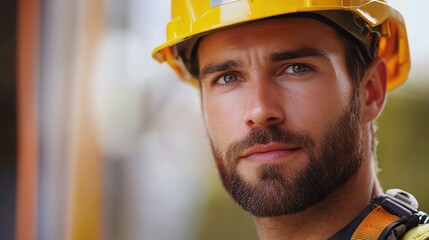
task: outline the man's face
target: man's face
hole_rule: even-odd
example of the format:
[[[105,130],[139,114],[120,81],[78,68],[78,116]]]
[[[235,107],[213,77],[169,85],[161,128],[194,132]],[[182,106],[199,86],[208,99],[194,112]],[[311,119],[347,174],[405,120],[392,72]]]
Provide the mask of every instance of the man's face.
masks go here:
[[[246,210],[257,216],[276,216],[299,212],[321,201],[353,177],[359,168],[363,157],[358,94],[354,90],[346,69],[343,40],[333,28],[315,20],[304,18],[268,19],[213,33],[204,37],[199,46],[198,53],[203,111],[206,125],[215,158],[224,186],[236,201]]]

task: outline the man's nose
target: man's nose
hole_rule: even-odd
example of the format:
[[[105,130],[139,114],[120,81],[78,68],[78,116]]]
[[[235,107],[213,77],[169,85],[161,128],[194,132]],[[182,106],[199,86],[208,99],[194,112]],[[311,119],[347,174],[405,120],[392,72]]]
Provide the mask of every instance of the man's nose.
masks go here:
[[[273,82],[266,81],[264,82],[258,83],[250,85],[248,89],[245,102],[247,102],[246,110],[243,121],[247,126],[251,128],[258,127],[266,127],[271,125],[280,124],[285,121],[284,96],[282,92],[281,87]]]

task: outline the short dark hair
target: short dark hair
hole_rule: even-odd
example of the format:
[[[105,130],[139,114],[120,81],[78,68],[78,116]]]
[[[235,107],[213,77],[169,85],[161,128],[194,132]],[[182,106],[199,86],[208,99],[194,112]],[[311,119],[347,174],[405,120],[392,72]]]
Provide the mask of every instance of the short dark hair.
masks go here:
[[[355,88],[359,88],[361,82],[365,71],[374,59],[374,56],[366,57],[364,56],[364,52],[362,51],[362,47],[356,40],[343,36],[345,40],[345,54],[346,66],[347,70]]]

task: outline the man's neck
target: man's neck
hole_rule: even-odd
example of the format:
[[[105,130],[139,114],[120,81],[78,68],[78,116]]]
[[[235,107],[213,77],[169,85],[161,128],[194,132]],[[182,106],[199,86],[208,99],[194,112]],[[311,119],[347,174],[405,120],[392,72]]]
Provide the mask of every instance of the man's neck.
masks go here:
[[[261,240],[294,239],[327,239],[343,228],[355,218],[369,203],[373,196],[383,193],[381,189],[372,164],[364,164],[357,174],[338,190],[319,203],[299,213],[277,217],[269,218],[261,218],[255,217],[255,222],[257,227],[259,238]]]

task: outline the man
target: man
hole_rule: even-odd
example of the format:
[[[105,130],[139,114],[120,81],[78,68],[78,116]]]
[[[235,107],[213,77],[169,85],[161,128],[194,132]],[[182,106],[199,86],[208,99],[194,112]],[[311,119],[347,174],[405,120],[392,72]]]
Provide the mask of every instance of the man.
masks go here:
[[[426,214],[417,212],[415,199],[408,193],[397,190],[384,195],[377,177],[374,131],[374,123],[384,107],[387,92],[405,81],[410,65],[405,25],[399,13],[383,1],[347,1],[223,0],[172,0],[173,18],[167,29],[167,42],[154,50],[154,57],[160,61],[167,61],[182,78],[200,86],[203,113],[213,152],[224,187],[239,205],[254,216],[260,239],[391,239],[417,237],[429,239],[429,225],[416,225],[428,222]]]

